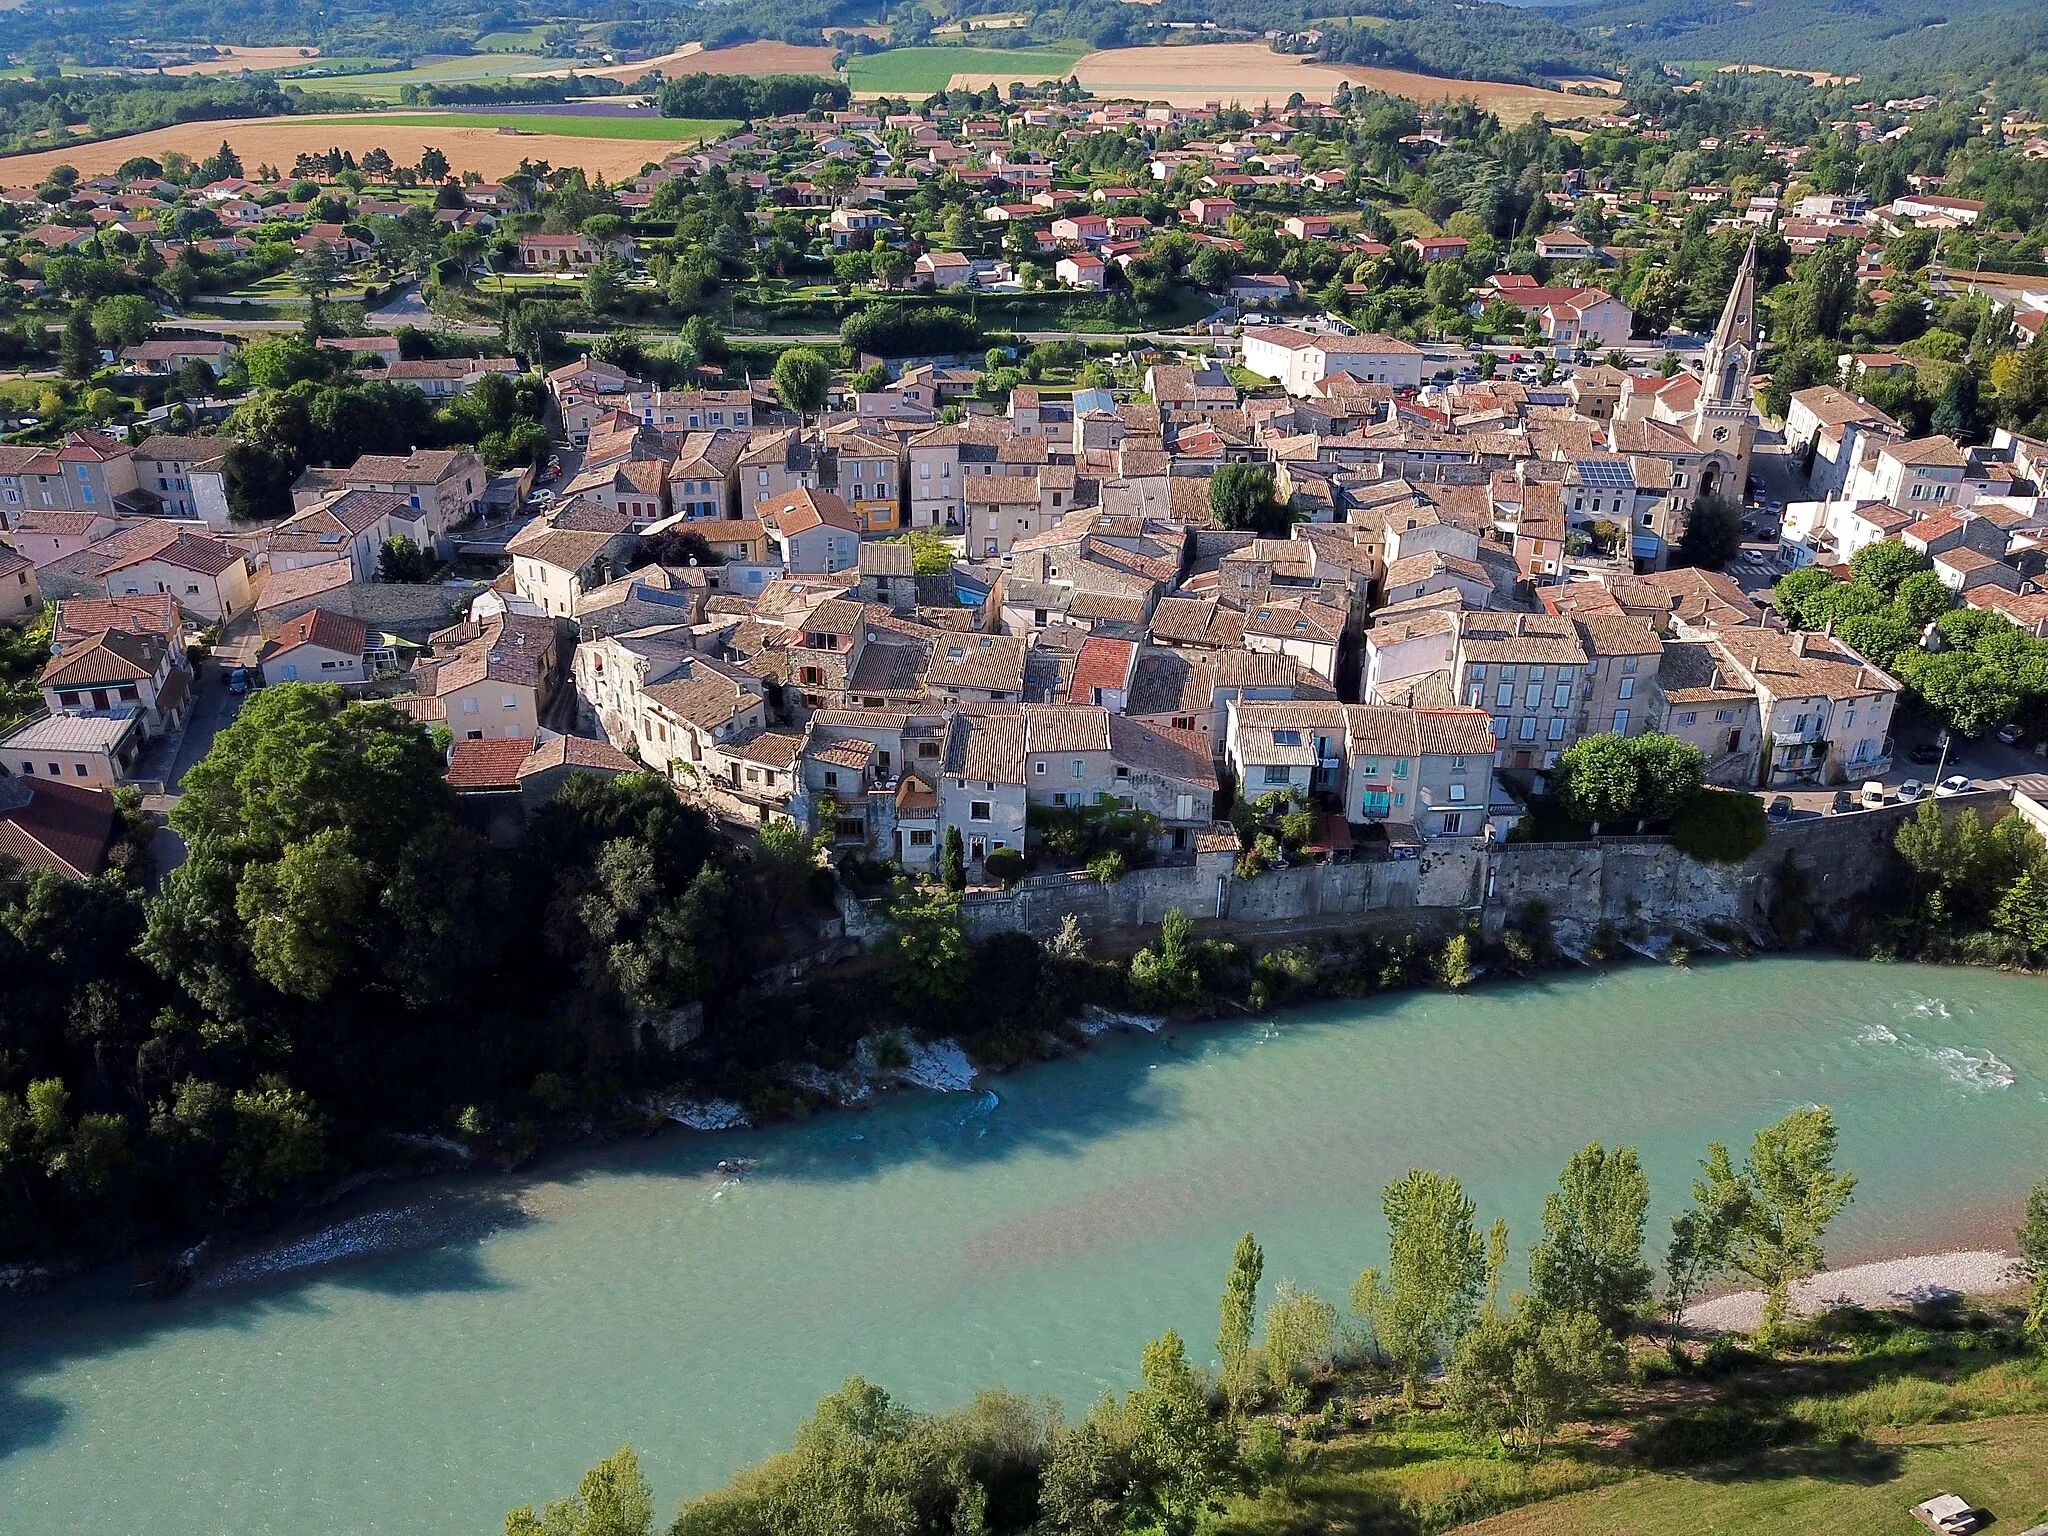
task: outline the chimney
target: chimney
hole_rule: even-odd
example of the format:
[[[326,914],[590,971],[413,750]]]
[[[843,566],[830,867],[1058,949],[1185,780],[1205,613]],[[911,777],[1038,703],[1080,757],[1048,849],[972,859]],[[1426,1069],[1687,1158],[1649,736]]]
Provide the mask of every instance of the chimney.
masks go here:
[[[1804,631],[1797,631],[1792,635],[1791,648],[1795,656],[1803,658],[1807,655],[1809,639],[1808,633]]]

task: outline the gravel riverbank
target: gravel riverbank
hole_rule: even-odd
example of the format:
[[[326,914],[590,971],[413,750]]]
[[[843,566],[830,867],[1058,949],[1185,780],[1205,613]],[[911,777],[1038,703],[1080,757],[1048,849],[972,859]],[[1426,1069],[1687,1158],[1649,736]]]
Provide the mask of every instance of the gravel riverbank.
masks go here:
[[[1793,1311],[1809,1315],[1843,1303],[1879,1308],[1958,1296],[2005,1293],[2024,1282],[2012,1254],[1991,1250],[1957,1250],[1940,1253],[1896,1258],[1825,1271],[1792,1288]],[[1685,1313],[1684,1321],[1694,1328],[1717,1331],[1749,1331],[1760,1321],[1765,1293],[1753,1290],[1728,1294],[1696,1304]]]

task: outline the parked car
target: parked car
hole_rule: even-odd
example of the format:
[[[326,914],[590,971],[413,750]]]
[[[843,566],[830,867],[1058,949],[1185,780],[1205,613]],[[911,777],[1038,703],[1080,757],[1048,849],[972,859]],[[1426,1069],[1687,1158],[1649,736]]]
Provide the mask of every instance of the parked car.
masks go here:
[[[2010,746],[2017,745],[2023,738],[2023,730],[2016,724],[2009,723],[1999,728],[1996,734],[1997,740],[2001,743]]]
[[[1775,517],[1782,513],[1784,505],[1782,501],[1773,499],[1765,502],[1765,511],[1772,516]]]
[[[1789,820],[1793,813],[1793,805],[1788,796],[1780,795],[1772,800],[1767,810],[1767,818],[1774,822],[1784,822]]]
[[[1935,788],[1934,793],[1937,797],[1946,798],[1970,792],[1975,788],[1973,780],[1965,775],[1953,775],[1941,781]]]
[[[1860,797],[1862,806],[1867,809],[1881,808],[1885,804],[1886,798],[1885,786],[1878,780],[1869,780],[1862,785]]]
[[[247,693],[250,685],[250,674],[245,666],[236,666],[230,672],[227,683],[230,694],[242,695]]]
[[[1918,780],[1908,779],[1899,786],[1898,797],[1902,804],[1919,800],[1926,792],[1925,786]]]
[[[1917,765],[1935,764],[1940,761],[1941,753],[1938,747],[1929,742],[1913,746],[1909,753],[1910,760]]]
[[[1858,803],[1854,794],[1845,788],[1836,791],[1828,809],[1828,814],[1837,815],[1852,812],[1858,808]]]

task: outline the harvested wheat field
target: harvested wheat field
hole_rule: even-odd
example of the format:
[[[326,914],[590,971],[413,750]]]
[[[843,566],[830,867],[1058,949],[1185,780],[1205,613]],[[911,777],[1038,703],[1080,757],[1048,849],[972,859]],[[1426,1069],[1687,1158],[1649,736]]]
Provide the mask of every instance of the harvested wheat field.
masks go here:
[[[305,63],[319,55],[318,47],[255,47],[218,45],[219,51],[227,57],[170,66],[163,73],[173,76],[226,74],[246,70],[271,70],[282,69]]]
[[[804,74],[835,78],[834,51],[831,47],[798,45],[771,41],[755,41],[732,47],[706,51],[700,43],[691,43],[668,55],[600,70],[577,69],[579,75],[611,78],[630,83],[657,69],[666,79],[696,73],[749,75]],[[558,69],[529,72],[520,78],[540,78],[568,73]]]
[[[415,111],[406,123],[391,122],[372,112],[343,121],[305,122],[288,116],[192,123],[87,144],[0,158],[0,183],[36,185],[55,166],[68,163],[86,176],[111,171],[133,156],[161,157],[172,150],[200,160],[228,141],[250,172],[264,162],[288,172],[297,155],[342,148],[359,158],[371,148],[384,148],[399,164],[415,162],[428,145],[440,148],[457,174],[471,169],[492,180],[516,171],[522,158],[562,167],[575,166],[614,179],[638,174],[646,163],[660,160],[669,150],[657,141],[548,134],[511,134],[484,127],[422,126]]]
[[[1550,116],[1577,115],[1587,110],[1583,101],[1528,86],[1456,80],[1360,65],[1332,65],[1274,52],[1261,43],[1124,48],[1098,51],[1082,57],[1070,72],[1097,98],[1163,101],[1175,106],[1198,107],[1214,102],[1254,107],[1268,102],[1277,107],[1297,90],[1309,101],[1328,102],[1341,82],[1422,102],[1471,98],[1498,114],[1506,122],[1519,124],[1541,111]],[[1029,84],[1040,76],[970,73],[953,76],[955,87],[1007,86],[1013,78]]]

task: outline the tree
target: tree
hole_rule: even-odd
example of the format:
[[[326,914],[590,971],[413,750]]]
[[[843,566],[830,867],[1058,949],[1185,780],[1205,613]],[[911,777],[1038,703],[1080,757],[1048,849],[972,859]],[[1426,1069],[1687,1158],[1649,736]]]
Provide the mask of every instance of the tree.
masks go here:
[[[1219,1303],[1220,1320],[1217,1347],[1226,1394],[1235,1402],[1251,1341],[1258,1286],[1263,1273],[1263,1253],[1251,1232],[1240,1238],[1234,1250],[1230,1272]]]
[[[1275,500],[1273,471],[1270,466],[1259,464],[1225,464],[1209,480],[1209,503],[1219,525],[1235,531],[1248,531],[1271,537],[1283,537],[1293,520],[1289,511]]]
[[[957,826],[949,824],[945,830],[942,845],[939,871],[941,883],[946,889],[956,892],[964,891],[966,886],[966,865],[963,839]]]
[[[140,343],[148,339],[154,329],[157,318],[156,307],[147,299],[135,294],[121,294],[102,299],[92,307],[93,331],[100,346],[111,349]]]
[[[1472,1321],[1485,1279],[1485,1253],[1475,1225],[1475,1210],[1455,1177],[1431,1171],[1414,1170],[1384,1188],[1381,1205],[1389,1226],[1389,1258],[1385,1274],[1372,1267],[1362,1272],[1351,1293],[1352,1309],[1371,1326],[1376,1343],[1401,1375],[1406,1401],[1413,1406],[1423,1374],[1445,1356]]]
[[[1620,1370],[1622,1347],[1591,1312],[1548,1312],[1520,1297],[1512,1309],[1484,1314],[1455,1349],[1443,1387],[1446,1403],[1483,1432],[1512,1434],[1540,1458],[1548,1435],[1560,1421],[1585,1408]]]
[[[591,267],[585,275],[581,289],[582,303],[591,315],[600,317],[608,313],[618,305],[623,294],[623,288],[618,271],[607,259]]]
[[[316,238],[294,264],[292,273],[295,284],[315,302],[325,299],[341,282],[343,274],[340,259],[325,240]]]
[[[1676,847],[1692,858],[1711,863],[1737,863],[1763,846],[1768,834],[1767,812],[1760,797],[1747,792],[1704,787],[1687,801],[1671,817],[1671,833]]]
[[[1328,1361],[1336,1340],[1336,1310],[1331,1303],[1309,1292],[1298,1291],[1290,1281],[1282,1281],[1267,1312],[1264,1355],[1268,1384],[1285,1400],[1292,1394],[1303,1374]]]
[[[2015,1234],[2021,1267],[2031,1283],[2027,1322],[2027,1328],[2037,1341],[2048,1342],[2048,1180],[2044,1180],[2030,1193],[2023,1222]]]
[[[822,356],[812,348],[794,347],[782,352],[774,365],[772,379],[777,396],[784,406],[805,420],[823,409],[829,390],[832,371]]]
[[[575,1496],[552,1502],[537,1517],[530,1505],[507,1513],[504,1536],[652,1536],[654,1525],[652,1493],[630,1444],[623,1447],[588,1470],[580,1481]]]
[[[99,366],[99,349],[91,315],[81,306],[73,310],[66,322],[60,344],[60,361],[63,374],[69,378],[82,381],[90,378]]]
[[[1162,919],[1158,944],[1141,949],[1130,961],[1130,979],[1133,992],[1143,1001],[1160,1007],[1194,1003],[1202,995],[1202,980],[1194,961],[1190,921],[1178,907],[1169,909]]]
[[[884,952],[894,961],[894,984],[898,999],[920,1019],[946,1017],[967,995],[974,954],[962,927],[959,894],[949,889],[932,893],[907,895],[894,902],[889,911],[891,933]]]
[[[1954,606],[1955,597],[1937,573],[1931,570],[1917,570],[1899,583],[1894,599],[1899,614],[1917,632]]]
[[[386,539],[380,549],[379,574],[383,581],[393,583],[423,583],[430,578],[431,565],[425,554],[413,540],[404,535],[395,535]]]
[[[441,182],[448,177],[450,166],[445,154],[437,148],[425,147],[415,168],[421,181],[431,183]]]
[[[1696,500],[1690,509],[1685,530],[1674,553],[1674,564],[1717,571],[1739,553],[1742,546],[1741,513],[1739,505],[1724,497],[1709,495]]]
[[[1207,1383],[1187,1361],[1180,1337],[1172,1330],[1142,1350],[1143,1385],[1128,1396],[1124,1410],[1135,1432],[1138,1472],[1129,1493],[1129,1512],[1138,1518],[1131,1528],[1155,1527],[1169,1536],[1192,1536],[1206,1513],[1217,1506],[1232,1483],[1233,1441],[1209,1413]]]
[[[1732,1271],[1763,1287],[1767,1296],[1756,1338],[1769,1348],[1788,1311],[1791,1287],[1822,1267],[1824,1231],[1851,1199],[1856,1179],[1835,1169],[1837,1131],[1829,1109],[1811,1105],[1756,1133],[1742,1171],[1735,1170],[1725,1144],[1713,1142],[1702,1165],[1703,1178],[1693,1182],[1693,1205],[1674,1219],[1668,1297],[1676,1310],[1717,1274]]]
[[[1895,597],[1907,579],[1917,573],[1932,574],[1927,558],[1895,540],[1884,540],[1864,546],[1850,558],[1849,567],[1854,580],[1874,587],[1886,600]]]
[[[1897,675],[1947,728],[1965,736],[1978,737],[2010,719],[2020,700],[2016,680],[2011,673],[1973,654],[1954,650],[1931,653],[1913,651],[1896,658]]]
[[[1704,784],[1704,758],[1696,747],[1657,732],[1628,738],[1610,732],[1582,738],[1561,755],[1551,777],[1552,793],[1573,817],[1591,823],[1596,834],[1601,823],[1625,819],[1662,820],[1673,816]]]
[[[1622,1147],[1610,1153],[1597,1141],[1574,1153],[1559,1176],[1558,1190],[1546,1196],[1543,1211],[1543,1235],[1530,1254],[1533,1304],[1544,1314],[1590,1313],[1615,1337],[1625,1338],[1650,1291],[1651,1271],[1641,1254],[1650,1188],[1634,1148]]]

